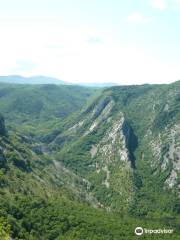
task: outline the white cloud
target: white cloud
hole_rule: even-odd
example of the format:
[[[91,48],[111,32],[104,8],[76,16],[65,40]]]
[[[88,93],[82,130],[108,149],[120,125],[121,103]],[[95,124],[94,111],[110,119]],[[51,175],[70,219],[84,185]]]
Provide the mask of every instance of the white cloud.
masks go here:
[[[134,13],[130,15],[125,18],[125,21],[130,22],[138,23],[141,22],[146,23],[152,20],[152,18],[143,16],[143,15],[137,12]]]
[[[155,56],[142,48],[134,47],[127,45],[123,45],[116,41],[108,35],[107,36],[103,35],[103,36],[92,29],[70,29],[70,30],[59,27],[40,29],[27,27],[21,28],[16,27],[10,28],[6,27],[0,29],[1,36],[0,41],[0,75],[16,74],[25,76],[38,75],[45,75],[59,78],[66,81],[75,82],[115,82],[123,84],[139,84],[148,82],[155,83],[167,82],[171,79],[176,81],[179,77],[179,65],[175,66],[171,64],[164,65],[159,63]],[[91,36],[98,36],[103,40],[103,44],[91,44],[86,40]],[[26,63],[33,63],[34,68],[19,69],[19,63]],[[56,46],[54,47],[47,47],[49,46]]]
[[[174,2],[176,7],[180,7],[180,0],[174,0]]]
[[[154,8],[160,9],[161,10],[165,10],[167,8],[166,1],[164,0],[150,0],[150,5]]]

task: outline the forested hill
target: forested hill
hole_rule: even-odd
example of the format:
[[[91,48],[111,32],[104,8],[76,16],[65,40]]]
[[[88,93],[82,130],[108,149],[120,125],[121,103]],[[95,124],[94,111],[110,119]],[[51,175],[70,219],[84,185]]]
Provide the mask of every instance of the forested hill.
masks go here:
[[[49,124],[51,126],[57,121],[61,121],[65,119],[73,113],[81,109],[93,96],[97,94],[97,90],[90,88],[81,87],[77,86],[55,85],[51,84],[39,85],[10,84],[0,83],[0,111],[4,116],[6,118],[6,122],[14,126],[14,124],[17,128],[22,127],[24,132],[36,127],[36,130],[42,129],[42,131],[49,128]]]

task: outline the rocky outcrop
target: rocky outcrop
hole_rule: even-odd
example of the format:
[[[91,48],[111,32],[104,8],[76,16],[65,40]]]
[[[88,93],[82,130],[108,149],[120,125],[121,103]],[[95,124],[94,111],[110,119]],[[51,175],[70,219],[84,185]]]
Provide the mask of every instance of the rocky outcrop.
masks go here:
[[[90,116],[91,125],[90,125],[89,129],[85,132],[84,136],[85,136],[89,134],[99,127],[102,123],[108,119],[111,113],[115,103],[114,102],[112,99],[109,99],[105,101],[101,101],[92,112]]]
[[[166,182],[170,188],[174,187],[176,185],[178,177],[178,174],[180,170],[180,148],[179,144],[180,134],[180,125],[175,125],[173,129],[171,129],[170,138],[170,142],[168,146],[168,149],[167,156],[164,157],[166,161],[168,160],[169,163],[171,163],[172,167],[170,174],[166,181]],[[179,183],[177,187],[180,188],[180,184]],[[168,165],[167,162],[166,165]]]
[[[92,147],[90,151],[91,157],[96,159],[96,164],[95,162],[96,169],[96,173],[104,172],[105,176],[106,176],[103,183],[108,189],[110,187],[110,183],[111,173],[110,169],[115,166],[119,165],[119,164],[123,167],[129,168],[130,169],[134,167],[135,165],[135,158],[133,153],[135,149],[137,146],[137,140],[134,134],[132,129],[128,123],[126,121],[123,113],[119,113],[116,120],[113,120],[111,126],[106,132],[104,136],[100,142],[96,145],[92,145]]]

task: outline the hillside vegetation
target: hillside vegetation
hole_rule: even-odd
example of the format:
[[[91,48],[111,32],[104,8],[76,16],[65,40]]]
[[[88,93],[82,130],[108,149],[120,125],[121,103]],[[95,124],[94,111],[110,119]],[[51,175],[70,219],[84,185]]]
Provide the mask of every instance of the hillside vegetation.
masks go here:
[[[14,239],[80,240],[127,239],[137,239],[133,230],[138,226],[151,229],[165,228],[174,230],[173,235],[163,234],[144,234],[141,239],[179,239],[180,212],[179,195],[180,143],[180,81],[173,84],[165,85],[118,86],[100,90],[71,86],[40,85],[34,86],[0,84],[0,138],[0,235],[4,230],[4,238],[10,236]]]

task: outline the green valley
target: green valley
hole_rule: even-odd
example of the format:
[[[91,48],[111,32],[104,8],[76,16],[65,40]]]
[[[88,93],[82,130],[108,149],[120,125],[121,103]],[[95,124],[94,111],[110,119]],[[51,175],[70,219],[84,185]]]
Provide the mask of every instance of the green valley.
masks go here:
[[[0,212],[0,239],[8,239],[39,240],[121,240],[138,239],[134,232],[136,227],[141,227],[149,229],[174,229],[174,234],[143,234],[140,239],[179,239],[180,209],[179,195],[180,169],[180,81],[171,84],[155,85],[116,86],[99,89],[68,85],[55,85],[51,84],[39,85],[9,84],[0,83]]]

